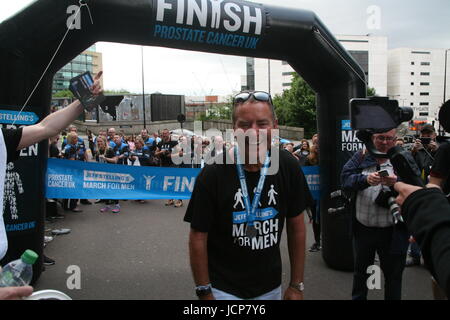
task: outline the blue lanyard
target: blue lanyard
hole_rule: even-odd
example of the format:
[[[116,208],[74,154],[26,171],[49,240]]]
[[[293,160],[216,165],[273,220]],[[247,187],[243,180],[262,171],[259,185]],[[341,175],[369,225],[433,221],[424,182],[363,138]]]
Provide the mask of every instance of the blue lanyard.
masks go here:
[[[234,151],[236,162],[237,169],[243,196],[246,212],[246,221],[248,224],[248,226],[253,226],[256,216],[256,211],[261,195],[270,162],[269,152],[266,153],[266,158],[263,166],[260,173],[260,176],[251,207],[250,204],[250,200],[246,180],[244,169],[240,159],[238,147],[236,144]]]

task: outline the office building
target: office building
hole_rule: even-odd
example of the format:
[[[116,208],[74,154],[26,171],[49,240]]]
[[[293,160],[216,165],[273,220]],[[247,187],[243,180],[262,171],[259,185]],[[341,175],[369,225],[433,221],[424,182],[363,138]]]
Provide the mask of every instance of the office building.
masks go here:
[[[377,95],[383,96],[387,95],[387,59],[388,53],[387,38],[383,37],[366,35],[364,36],[342,35],[337,35],[336,37],[344,47],[360,65],[366,74],[366,80],[369,86],[375,89]],[[284,61],[253,58],[247,58],[247,74],[241,77],[242,87],[243,90],[260,90],[267,91],[274,95],[280,94],[285,90],[291,88],[293,70],[291,66]]]

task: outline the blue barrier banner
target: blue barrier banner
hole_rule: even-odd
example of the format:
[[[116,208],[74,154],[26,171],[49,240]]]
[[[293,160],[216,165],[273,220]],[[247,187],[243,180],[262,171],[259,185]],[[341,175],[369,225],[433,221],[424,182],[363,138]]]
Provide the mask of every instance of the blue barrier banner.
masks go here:
[[[56,159],[48,159],[46,189],[46,197],[58,199],[139,199],[189,199],[193,190],[196,177],[201,169],[168,168],[118,165]]]
[[[55,199],[134,199],[138,200],[151,199],[189,199],[193,190],[196,178],[201,169],[132,166],[97,163],[48,158],[46,184],[46,198]],[[318,200],[320,196],[319,173],[319,166],[302,167],[311,192],[314,199]]]
[[[39,117],[33,112],[22,112],[11,110],[0,110],[0,123],[9,124],[16,123],[14,124],[21,125],[32,125],[36,123],[39,119]]]
[[[320,199],[320,181],[319,166],[303,166],[302,169],[308,184],[311,193],[314,200],[319,201]]]

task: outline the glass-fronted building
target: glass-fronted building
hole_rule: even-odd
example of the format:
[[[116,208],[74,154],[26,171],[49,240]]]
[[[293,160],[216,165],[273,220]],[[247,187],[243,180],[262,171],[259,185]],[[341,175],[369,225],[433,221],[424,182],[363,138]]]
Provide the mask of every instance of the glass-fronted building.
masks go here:
[[[54,77],[53,82],[52,95],[59,91],[68,90],[69,86],[69,81],[74,77],[87,71],[91,72],[94,77],[102,68],[102,54],[95,51],[95,46],[90,47],[90,48],[83,52],[57,72]]]

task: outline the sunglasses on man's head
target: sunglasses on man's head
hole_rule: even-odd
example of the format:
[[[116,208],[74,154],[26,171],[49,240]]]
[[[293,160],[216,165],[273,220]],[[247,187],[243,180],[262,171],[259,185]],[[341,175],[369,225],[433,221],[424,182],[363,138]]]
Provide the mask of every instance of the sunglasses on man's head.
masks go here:
[[[239,103],[243,103],[250,99],[253,96],[255,100],[264,102],[268,102],[272,105],[272,99],[270,94],[266,92],[260,91],[255,91],[253,92],[243,92],[236,95],[233,100],[234,104]]]

